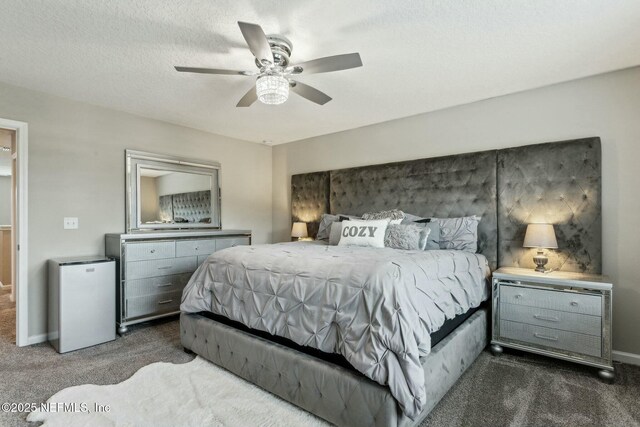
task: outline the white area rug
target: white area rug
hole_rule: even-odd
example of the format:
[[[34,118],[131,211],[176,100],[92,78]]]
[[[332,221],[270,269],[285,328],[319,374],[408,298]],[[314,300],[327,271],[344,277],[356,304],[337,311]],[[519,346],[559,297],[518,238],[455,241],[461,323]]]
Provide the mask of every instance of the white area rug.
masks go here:
[[[153,363],[142,368],[126,381],[113,385],[83,385],[66,388],[52,396],[47,403],[84,404],[89,412],[33,412],[28,415],[27,421],[43,421],[46,427],[62,426],[66,427],[85,426],[99,427],[106,426],[165,426],[169,427],[222,426],[228,427],[273,426],[329,426],[326,422],[306,412],[201,358],[197,358],[187,364]],[[94,412],[95,404],[111,407],[108,412]]]

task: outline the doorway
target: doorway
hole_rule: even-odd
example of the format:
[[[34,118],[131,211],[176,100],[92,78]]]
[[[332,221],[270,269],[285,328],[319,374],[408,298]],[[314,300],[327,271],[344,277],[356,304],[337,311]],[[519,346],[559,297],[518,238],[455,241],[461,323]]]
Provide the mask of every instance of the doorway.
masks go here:
[[[6,129],[0,129],[0,340],[15,343],[16,318],[15,313],[15,267],[14,263],[15,255],[13,251],[14,244],[13,239],[13,225],[15,213],[15,158],[16,148],[15,131]]]
[[[0,118],[0,281],[2,285],[0,289],[0,339],[21,346],[29,345],[28,323],[27,270],[27,152],[28,136],[26,123],[3,119]]]

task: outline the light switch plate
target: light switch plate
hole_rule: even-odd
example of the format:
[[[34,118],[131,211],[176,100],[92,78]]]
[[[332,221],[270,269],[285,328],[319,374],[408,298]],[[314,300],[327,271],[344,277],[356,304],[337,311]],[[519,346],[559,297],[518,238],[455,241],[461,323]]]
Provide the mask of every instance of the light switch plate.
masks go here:
[[[64,229],[78,229],[78,218],[76,217],[65,217],[64,220]]]

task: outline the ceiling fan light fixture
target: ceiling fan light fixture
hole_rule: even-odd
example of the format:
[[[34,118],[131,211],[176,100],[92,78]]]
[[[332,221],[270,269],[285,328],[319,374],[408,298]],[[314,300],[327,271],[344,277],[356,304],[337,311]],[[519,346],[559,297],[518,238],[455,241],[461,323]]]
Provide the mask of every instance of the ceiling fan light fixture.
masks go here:
[[[275,75],[266,75],[258,78],[256,84],[256,90],[258,98],[262,103],[270,105],[276,105],[284,103],[288,99],[289,91],[289,84],[288,80],[281,76]]]

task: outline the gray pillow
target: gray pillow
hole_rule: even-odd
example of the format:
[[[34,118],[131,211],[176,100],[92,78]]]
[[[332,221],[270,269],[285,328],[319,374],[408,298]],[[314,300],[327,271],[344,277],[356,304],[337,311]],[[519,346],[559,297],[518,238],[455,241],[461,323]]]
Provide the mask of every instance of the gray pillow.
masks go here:
[[[322,214],[316,238],[316,240],[328,240],[330,232],[331,224],[339,219],[339,215]]]
[[[426,227],[416,224],[390,224],[387,228],[385,236],[385,247],[408,250],[422,250],[423,248],[422,244],[426,244],[428,233]]]
[[[475,215],[473,216],[454,218],[432,218],[432,222],[437,222],[440,226],[440,249],[448,249],[468,251],[473,253],[477,252],[477,242],[478,238],[477,233],[478,224],[481,218]]]
[[[400,224],[403,219],[404,219],[405,215],[401,210],[395,209],[385,211],[364,213],[362,216],[362,220],[372,220],[389,219],[391,224]]]
[[[440,226],[439,222],[435,221],[432,221],[424,223],[419,223],[429,230],[426,246],[425,245],[424,250],[437,250],[441,249],[440,242]],[[423,221],[428,219],[411,214],[405,213],[405,218],[402,222],[402,224],[412,224],[417,222],[415,221]]]
[[[334,245],[334,246],[338,245],[339,242],[341,237],[342,226],[342,222],[336,221],[331,224],[331,227],[329,237],[329,245]]]

